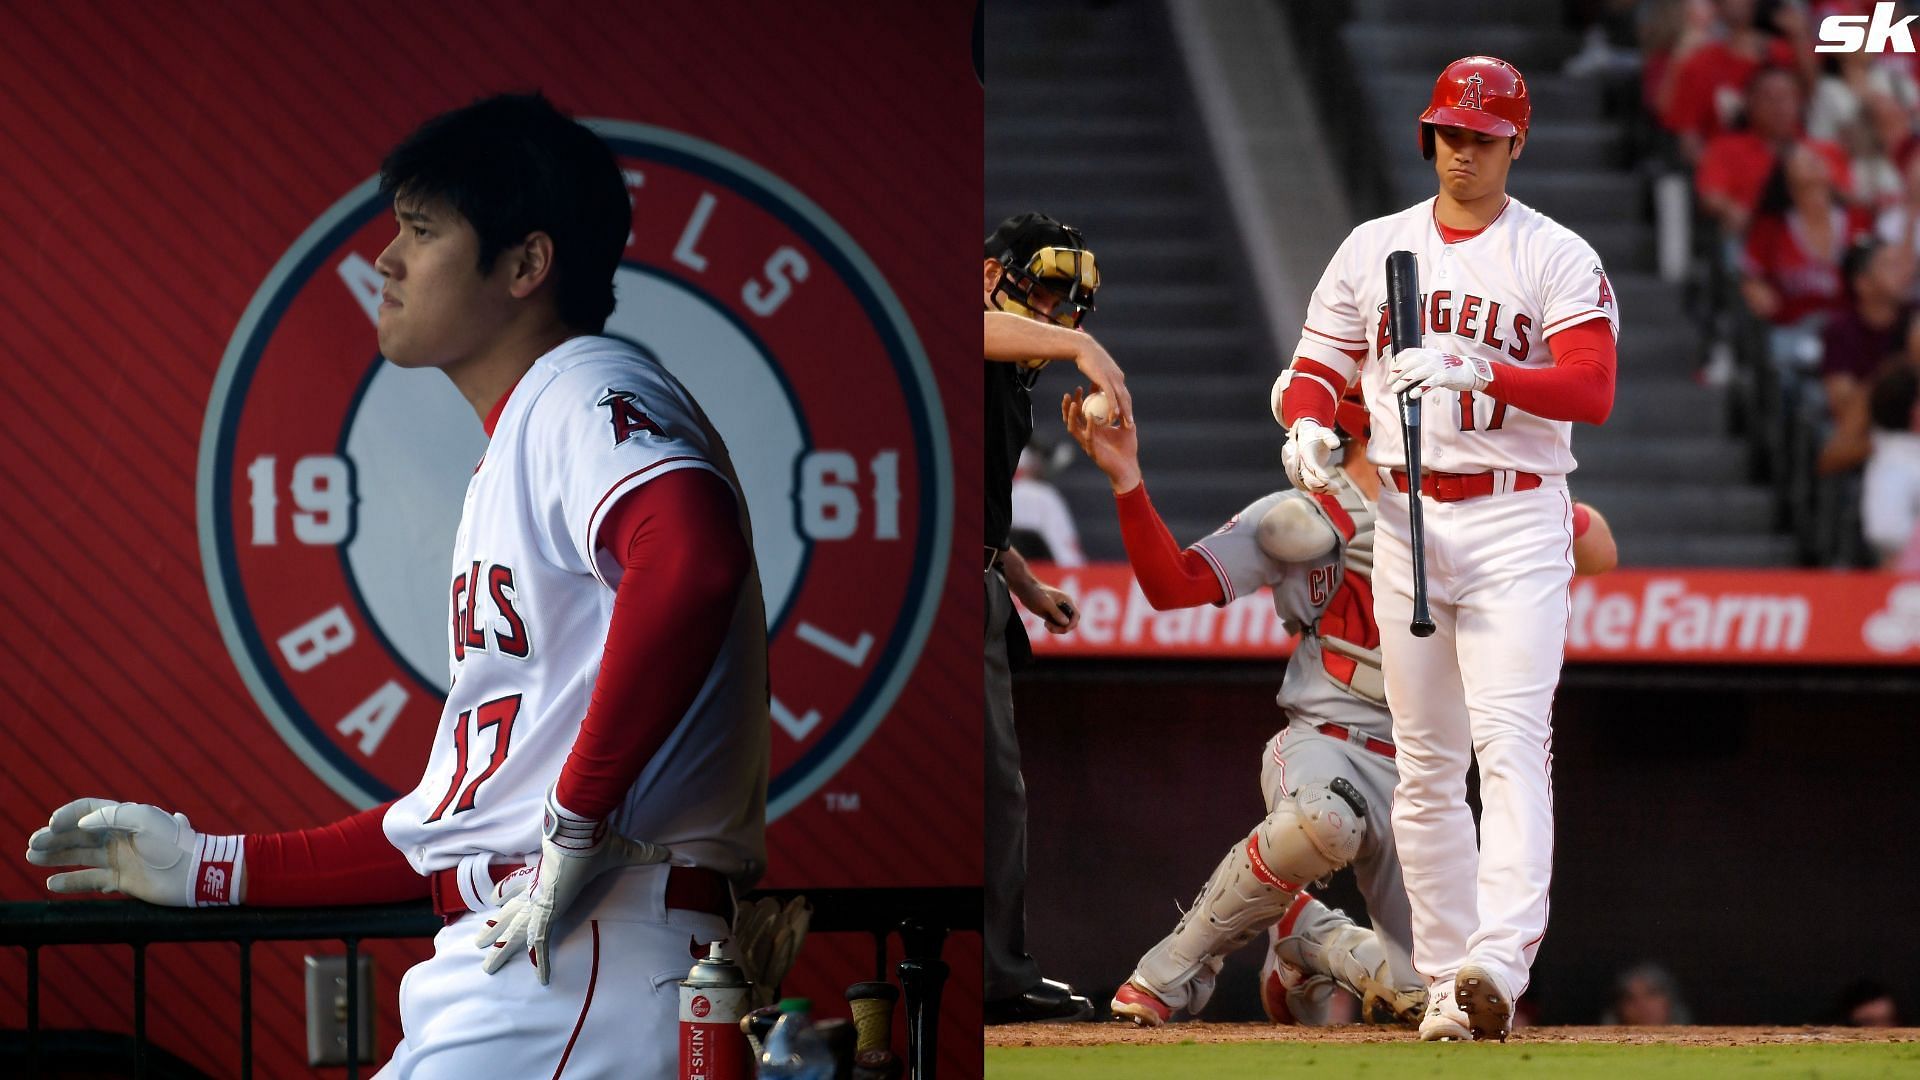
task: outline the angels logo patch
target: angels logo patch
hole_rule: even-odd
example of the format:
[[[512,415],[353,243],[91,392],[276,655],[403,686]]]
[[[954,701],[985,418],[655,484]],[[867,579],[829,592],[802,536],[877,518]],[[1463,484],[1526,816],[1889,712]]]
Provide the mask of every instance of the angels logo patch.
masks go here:
[[[788,184],[731,152],[680,133],[624,122],[591,122],[617,153],[634,203],[632,235],[616,280],[617,307],[605,330],[659,359],[691,391],[727,443],[747,496],[767,609],[774,727],[769,817],[793,808],[853,756],[898,696],[930,631],[951,540],[952,471],[944,420],[929,363],[903,309],[875,267],[836,223]],[[445,577],[467,484],[486,439],[473,411],[438,370],[399,370],[378,357],[375,330],[382,280],[372,264],[395,232],[389,204],[369,179],[318,219],[275,266],[242,316],[219,367],[203,431],[197,488],[201,551],[213,608],[241,676],[276,733],[336,792],[361,807],[387,800],[418,783],[446,693]],[[649,420],[614,392],[601,403],[614,430],[641,431]]]
[[[1480,74],[1474,73],[1466,80],[1458,103],[1458,107],[1483,110],[1482,99],[1483,95],[1484,79]]]

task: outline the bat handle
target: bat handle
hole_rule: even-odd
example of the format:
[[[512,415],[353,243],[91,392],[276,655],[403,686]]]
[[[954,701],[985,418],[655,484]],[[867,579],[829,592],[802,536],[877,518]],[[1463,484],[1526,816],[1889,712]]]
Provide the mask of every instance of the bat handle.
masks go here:
[[[1419,399],[1408,395],[1402,395],[1402,414],[1408,474],[1410,533],[1413,581],[1412,616],[1409,629],[1414,637],[1427,638],[1436,632],[1436,626],[1430,615],[1425,560],[1425,535],[1422,500],[1420,492],[1422,472],[1420,457],[1421,412]]]

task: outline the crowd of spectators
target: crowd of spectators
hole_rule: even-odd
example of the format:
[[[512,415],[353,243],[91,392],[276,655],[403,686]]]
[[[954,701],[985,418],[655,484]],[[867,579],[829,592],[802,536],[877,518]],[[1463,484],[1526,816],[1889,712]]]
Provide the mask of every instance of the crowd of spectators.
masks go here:
[[[1698,221],[1712,240],[1701,245],[1726,307],[1749,325],[1758,324],[1770,381],[1780,389],[1782,423],[1814,449],[1799,465],[1845,493],[1836,511],[1846,517],[1843,541],[1811,554],[1818,560],[1890,567],[1920,558],[1920,443],[1909,389],[1920,366],[1920,273],[1920,54],[1816,51],[1817,27],[1829,15],[1871,15],[1873,0],[1623,0],[1606,6],[1631,13],[1639,33],[1643,106],[1662,132],[1672,164],[1691,173]],[[1899,15],[1920,13],[1920,5],[1902,3]]]

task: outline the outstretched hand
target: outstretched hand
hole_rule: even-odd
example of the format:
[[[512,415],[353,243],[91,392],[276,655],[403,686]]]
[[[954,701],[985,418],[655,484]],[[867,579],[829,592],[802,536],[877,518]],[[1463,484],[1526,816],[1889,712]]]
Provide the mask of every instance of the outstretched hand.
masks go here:
[[[1138,455],[1137,427],[1132,425],[1114,426],[1094,421],[1084,410],[1086,388],[1076,387],[1072,393],[1063,395],[1061,406],[1062,419],[1072,437],[1108,478],[1114,492],[1119,495],[1133,489],[1141,483]]]
[[[1085,340],[1075,361],[1076,367],[1099,391],[1106,393],[1113,406],[1115,418],[1113,422],[1117,428],[1128,429],[1133,427],[1134,417],[1130,393],[1126,387],[1124,374],[1106,349],[1089,335],[1083,335]]]
[[[48,825],[35,831],[28,840],[27,861],[39,867],[85,867],[53,875],[47,881],[48,890],[57,893],[116,893],[165,906],[191,906],[195,897],[193,875],[199,836],[183,814],[169,813],[153,805],[85,797],[68,803],[53,812]]]

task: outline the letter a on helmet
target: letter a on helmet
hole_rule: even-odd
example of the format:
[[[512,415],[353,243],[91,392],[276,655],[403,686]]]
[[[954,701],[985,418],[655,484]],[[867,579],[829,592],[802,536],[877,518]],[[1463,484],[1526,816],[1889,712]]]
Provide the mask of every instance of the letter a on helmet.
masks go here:
[[[1499,137],[1510,137],[1528,130],[1530,104],[1524,78],[1512,64],[1490,56],[1469,56],[1450,63],[1436,81],[1429,105],[1420,118],[1420,140],[1424,158],[1434,157],[1433,126],[1459,127]]]

